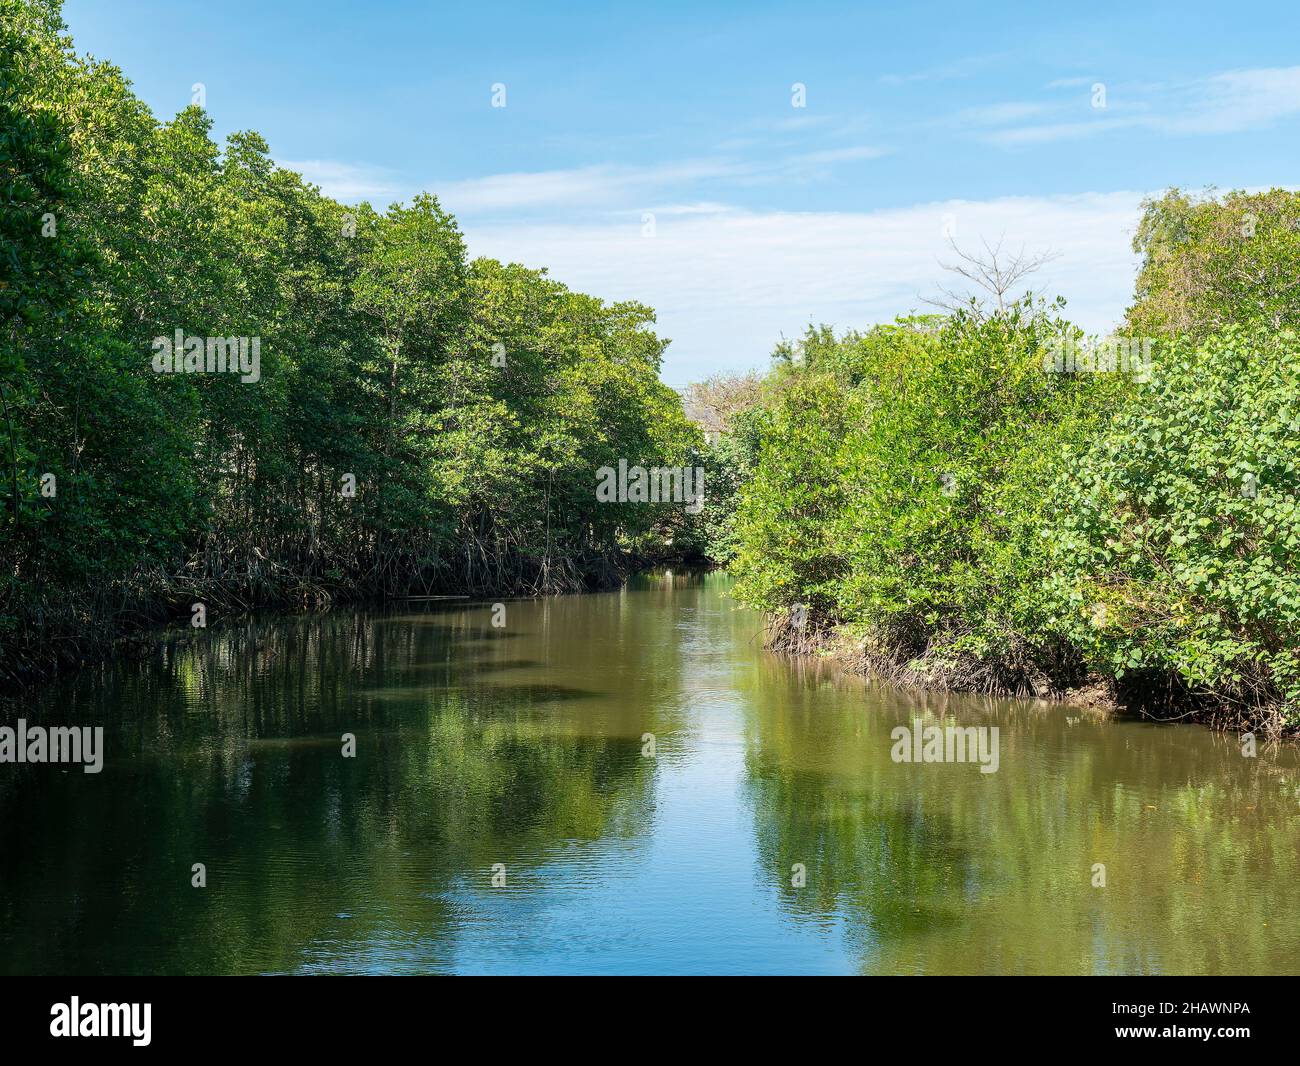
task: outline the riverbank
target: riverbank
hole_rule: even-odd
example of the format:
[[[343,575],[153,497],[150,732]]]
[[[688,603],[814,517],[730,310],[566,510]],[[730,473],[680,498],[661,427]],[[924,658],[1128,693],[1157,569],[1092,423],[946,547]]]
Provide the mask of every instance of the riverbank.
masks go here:
[[[178,628],[206,629],[241,620],[256,610],[318,614],[337,608],[379,608],[396,603],[442,598],[511,599],[605,591],[619,586],[633,574],[667,566],[704,572],[713,565],[689,548],[654,547],[644,542],[636,551],[538,560],[495,568],[496,581],[444,574],[412,578],[388,590],[360,582],[326,581],[257,560],[235,582],[151,573],[100,595],[64,596],[60,604],[42,604],[25,626],[15,626],[0,644],[0,699],[19,696],[55,678],[115,657],[145,655],[163,639],[173,639]]]
[[[764,633],[764,648],[799,658],[824,660],[849,673],[880,682],[902,691],[983,695],[1003,698],[1043,700],[1108,716],[1205,726],[1218,731],[1257,734],[1259,739],[1300,741],[1300,727],[1287,721],[1280,708],[1243,708],[1225,702],[1210,692],[1195,692],[1174,676],[1136,676],[1123,680],[1094,673],[1075,674],[1071,683],[1062,684],[1038,672],[1032,684],[1013,688],[998,683],[997,677],[1007,676],[1006,666],[948,661],[938,670],[920,662],[882,654],[844,628],[819,631],[792,626],[788,616],[778,619],[768,618]]]
[[[739,470],[735,519],[727,533],[739,599],[802,634],[779,636],[796,646],[823,632],[845,632],[871,673],[901,684],[1024,696],[1053,695],[1103,683],[1119,704],[1153,717],[1196,719],[1228,729],[1274,736],[1300,728],[1300,468],[1293,460],[1300,408],[1299,333],[1255,323],[1162,338],[1138,372],[1058,372],[1056,355],[1080,347],[1078,332],[1051,304],[1027,298],[1010,309],[903,320],[859,334],[811,330],[786,363],[778,363],[755,404],[732,420]]]

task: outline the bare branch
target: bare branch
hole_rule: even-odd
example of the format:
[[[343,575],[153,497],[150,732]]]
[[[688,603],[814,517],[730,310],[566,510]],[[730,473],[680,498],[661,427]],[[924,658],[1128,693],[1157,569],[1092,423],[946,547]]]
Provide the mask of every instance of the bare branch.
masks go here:
[[[958,261],[938,264],[944,269],[964,279],[977,289],[986,293],[995,300],[998,314],[1005,314],[1007,307],[1007,297],[1024,279],[1058,257],[1059,253],[1051,250],[1037,255],[1028,255],[1023,246],[1015,253],[1003,252],[1004,237],[1000,237],[996,245],[991,247],[987,239],[982,239],[983,254],[963,251],[950,236],[949,244]],[[924,301],[950,311],[962,310],[983,318],[983,300],[973,292],[962,295],[940,286],[941,297]]]

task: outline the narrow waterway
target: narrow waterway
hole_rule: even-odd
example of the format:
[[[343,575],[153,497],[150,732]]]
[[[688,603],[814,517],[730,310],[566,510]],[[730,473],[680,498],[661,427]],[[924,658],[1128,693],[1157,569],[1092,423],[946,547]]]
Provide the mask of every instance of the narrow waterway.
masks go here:
[[[0,765],[0,970],[11,973],[511,972],[652,973],[1297,973],[1300,965],[1300,767],[1291,747],[1244,758],[1239,740],[1192,726],[1113,721],[1079,708],[898,692],[761,650],[761,620],[729,599],[725,577],[645,575],[615,593],[508,603],[496,627],[491,604],[441,603],[389,611],[271,619],[211,632],[47,689],[0,722],[105,727],[103,772],[58,765]],[[897,725],[998,727],[997,772],[973,762],[903,763],[890,758]],[[207,886],[192,885],[201,862]]]

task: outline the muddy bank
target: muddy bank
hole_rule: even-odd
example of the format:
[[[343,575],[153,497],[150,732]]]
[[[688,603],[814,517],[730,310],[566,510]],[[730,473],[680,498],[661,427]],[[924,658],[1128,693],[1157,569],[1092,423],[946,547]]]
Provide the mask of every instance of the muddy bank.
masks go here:
[[[1294,741],[1300,734],[1299,728],[1287,725],[1278,706],[1235,705],[1190,687],[1174,676],[1142,671],[1121,679],[1088,670],[1066,652],[1059,654],[1061,669],[1048,674],[1026,654],[993,661],[964,656],[903,655],[897,648],[874,645],[843,628],[817,629],[790,615],[767,618],[764,635],[765,648],[779,653],[827,660],[841,669],[902,689],[973,694],[1028,699],[1041,699],[1110,716],[1199,724],[1227,732],[1256,734],[1263,739]]]

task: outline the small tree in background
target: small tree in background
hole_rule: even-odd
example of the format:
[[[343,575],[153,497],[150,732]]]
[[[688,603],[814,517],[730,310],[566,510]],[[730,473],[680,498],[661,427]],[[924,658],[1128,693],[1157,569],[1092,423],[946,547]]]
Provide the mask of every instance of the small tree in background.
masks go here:
[[[1201,338],[1235,323],[1259,324],[1271,329],[1300,328],[1300,194],[1276,188],[1264,193],[1231,192],[1220,198],[1208,192],[1197,197],[1174,188],[1161,197],[1147,200],[1133,245],[1143,261],[1136,283],[1134,302],[1127,314],[1128,332],[1148,337],[1187,334]]]

